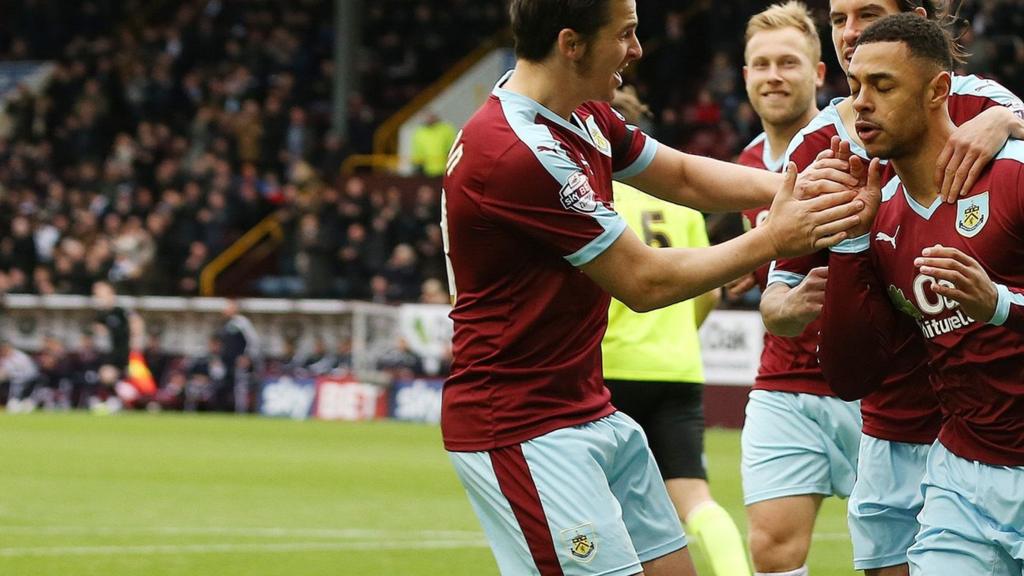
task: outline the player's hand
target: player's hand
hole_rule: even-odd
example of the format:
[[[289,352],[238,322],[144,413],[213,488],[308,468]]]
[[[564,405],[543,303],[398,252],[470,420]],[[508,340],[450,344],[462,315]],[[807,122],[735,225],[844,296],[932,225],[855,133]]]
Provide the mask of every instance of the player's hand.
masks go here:
[[[859,156],[851,156],[850,161],[850,172],[858,181],[858,186],[852,190],[856,193],[856,198],[861,201],[864,207],[858,225],[848,231],[849,237],[855,238],[869,232],[881,202],[881,164],[879,158],[873,158],[867,165]]]
[[[983,322],[989,322],[994,316],[998,299],[998,293],[995,285],[981,266],[975,259],[955,248],[937,245],[924,249],[921,257],[915,259],[915,266],[919,268],[921,273],[937,279],[931,286],[933,292],[958,303],[963,311],[973,319]]]
[[[864,209],[864,201],[857,199],[857,190],[849,190],[825,194],[809,199],[795,198],[796,166],[791,161],[786,168],[784,183],[772,203],[767,220],[763,226],[777,257],[788,257],[806,254],[834,245],[848,237],[847,231],[861,224],[858,214]]]
[[[850,174],[849,160],[851,155],[848,143],[844,143],[837,137],[833,137],[832,146],[818,154],[814,162],[798,175],[796,187],[796,197],[802,199],[812,198],[824,194],[843,191],[856,187],[858,183],[857,179]]]
[[[817,319],[821,313],[825,299],[825,291],[828,274],[828,268],[823,266],[811,269],[803,280],[798,285],[787,292],[781,307],[780,315],[790,322],[799,323],[804,326]]]
[[[758,284],[754,273],[749,273],[741,277],[726,284],[725,289],[726,298],[731,301],[737,300],[752,288]]]
[[[984,111],[974,118],[957,128],[949,138],[938,158],[935,173],[935,182],[940,188],[940,195],[944,201],[951,203],[971,190],[980,174],[1003,146],[1010,135],[1011,125],[1007,118],[1011,113],[1008,109],[998,106]]]

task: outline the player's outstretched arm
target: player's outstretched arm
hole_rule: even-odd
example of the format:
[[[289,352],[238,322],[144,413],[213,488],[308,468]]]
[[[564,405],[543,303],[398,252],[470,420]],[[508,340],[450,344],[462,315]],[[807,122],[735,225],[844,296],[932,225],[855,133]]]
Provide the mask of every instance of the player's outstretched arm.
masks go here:
[[[683,205],[705,212],[731,212],[770,204],[776,192],[783,183],[783,177],[778,174],[700,156],[683,153],[660,144],[655,157],[644,171],[629,179],[627,183],[647,193],[672,203]],[[848,189],[856,184],[854,180],[843,180],[845,173],[834,168],[843,166],[843,162],[826,162],[815,166],[818,183],[812,187],[805,184],[807,173],[801,173],[797,187],[802,194],[809,190],[814,194],[837,191],[844,188],[838,182],[845,184]],[[820,176],[828,173],[828,181]]]
[[[718,287],[777,257],[805,254],[833,245],[846,238],[846,231],[859,223],[858,213],[863,209],[863,202],[854,199],[854,192],[828,194],[809,199],[798,199],[793,195],[796,176],[795,167],[789,166],[784,183],[772,205],[768,219],[762,226],[725,243],[706,248],[649,248],[627,229],[604,253],[580,268],[608,292],[635,311],[647,311],[688,299]]]

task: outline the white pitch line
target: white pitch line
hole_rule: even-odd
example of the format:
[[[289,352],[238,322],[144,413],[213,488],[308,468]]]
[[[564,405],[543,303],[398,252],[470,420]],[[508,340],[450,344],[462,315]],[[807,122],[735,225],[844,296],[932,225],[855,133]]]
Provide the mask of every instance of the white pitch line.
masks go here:
[[[483,532],[471,531],[422,530],[418,531],[394,529],[308,529],[276,528],[198,527],[134,527],[130,526],[108,527],[76,526],[0,526],[0,533],[36,535],[89,535],[144,534],[178,535],[197,534],[205,535],[212,534],[259,537],[314,537],[354,539],[380,539],[396,537],[407,538],[412,537],[435,538],[483,538]]]
[[[130,526],[108,527],[80,526],[8,526],[0,525],[0,534],[53,535],[106,535],[131,534],[186,535],[190,534],[209,535],[226,535],[244,537],[293,537],[316,538],[367,539],[413,538],[438,539],[470,539],[485,538],[482,532],[466,530],[421,530],[417,531],[394,529],[336,529],[261,527],[248,528],[226,527],[136,527]],[[849,533],[821,532],[813,534],[813,540],[830,541],[840,541],[850,539]]]
[[[80,556],[85,555],[123,555],[176,554],[243,553],[276,553],[306,551],[332,551],[409,550],[487,548],[488,544],[485,538],[473,541],[447,540],[404,540],[388,542],[308,542],[286,543],[244,544],[154,545],[102,546],[21,547],[0,547],[0,557]]]

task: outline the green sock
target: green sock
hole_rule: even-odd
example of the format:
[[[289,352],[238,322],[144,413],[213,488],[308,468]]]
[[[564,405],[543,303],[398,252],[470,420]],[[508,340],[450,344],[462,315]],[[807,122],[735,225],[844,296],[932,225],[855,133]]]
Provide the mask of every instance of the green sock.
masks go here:
[[[726,510],[715,502],[711,501],[700,505],[690,513],[686,523],[687,533],[699,543],[711,565],[715,576],[747,576],[751,574],[747,560],[747,556],[739,530]]]

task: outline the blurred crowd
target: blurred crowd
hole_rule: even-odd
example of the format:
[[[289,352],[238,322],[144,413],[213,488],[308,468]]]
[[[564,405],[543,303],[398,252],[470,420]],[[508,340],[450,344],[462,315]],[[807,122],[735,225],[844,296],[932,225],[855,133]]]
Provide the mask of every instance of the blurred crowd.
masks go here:
[[[329,130],[333,67],[332,0],[185,0],[181,2],[28,0],[7,5],[0,23],[0,60],[51,60],[55,65],[51,81],[39,92],[20,86],[9,102],[10,136],[0,139],[0,292],[86,294],[95,280],[111,280],[123,294],[195,295],[200,291],[200,271],[227,246],[270,214],[275,216],[285,235],[272,266],[237,291],[271,296],[357,298],[385,302],[447,302],[437,182],[386,182],[361,176],[341,178],[339,168],[348,155],[369,152],[377,126],[463,56],[506,25],[502,2],[384,0],[366,4],[356,65],[358,90],[349,95],[349,131],[343,135]],[[742,79],[742,33],[747,17],[770,3],[763,0],[670,2],[651,0],[640,7],[645,56],[629,78],[654,113],[645,127],[661,141],[686,151],[731,159],[761,128],[745,97]],[[961,4],[959,34],[971,54],[962,69],[991,75],[1019,94],[1024,93],[1024,1],[1020,0],[969,0]],[[819,97],[822,104],[848,90],[829,49],[822,52],[833,73]]]
[[[467,6],[464,21],[433,11],[428,3],[410,12],[381,1],[368,9],[362,84],[380,98],[379,109],[368,112],[363,98],[353,94],[351,134],[333,134],[328,123],[332,82],[332,2],[325,0],[270,0],[254,2],[187,1],[175,4],[89,0],[76,4],[39,0],[13,5],[0,24],[0,59],[55,61],[51,82],[37,93],[21,85],[8,104],[11,134],[0,140],[0,292],[85,294],[95,280],[110,280],[124,293],[195,295],[199,288],[199,273],[212,258],[269,214],[276,214],[287,238],[275,273],[255,287],[269,295],[362,298],[393,302],[418,300],[426,280],[432,295],[443,278],[437,187],[412,192],[404,201],[396,187],[372,187],[360,178],[339,180],[339,166],[352,151],[365,151],[363,136],[371,135],[379,117],[405,101],[480,37],[435,34],[488,18],[489,11]],[[406,32],[433,21],[446,24],[414,42],[398,41]],[[438,50],[450,55],[447,59],[429,57]]]
[[[285,377],[295,380],[328,377],[344,380],[356,376],[351,337],[335,333],[330,340],[319,334],[300,343],[298,336],[285,336],[283,349],[275,353],[268,351],[257,330],[232,299],[227,301],[218,323],[199,354],[189,355],[167,353],[159,334],[147,330],[143,318],[117,305],[112,285],[100,281],[92,287],[95,316],[79,334],[45,335],[41,349],[31,354],[0,338],[0,406],[13,413],[47,410],[85,409],[106,414],[126,409],[209,411],[252,413],[259,410],[263,384]],[[415,353],[404,338],[398,336],[377,352],[370,372],[361,372],[358,377],[386,385],[392,380],[445,377],[450,367],[450,358],[426,360]]]

